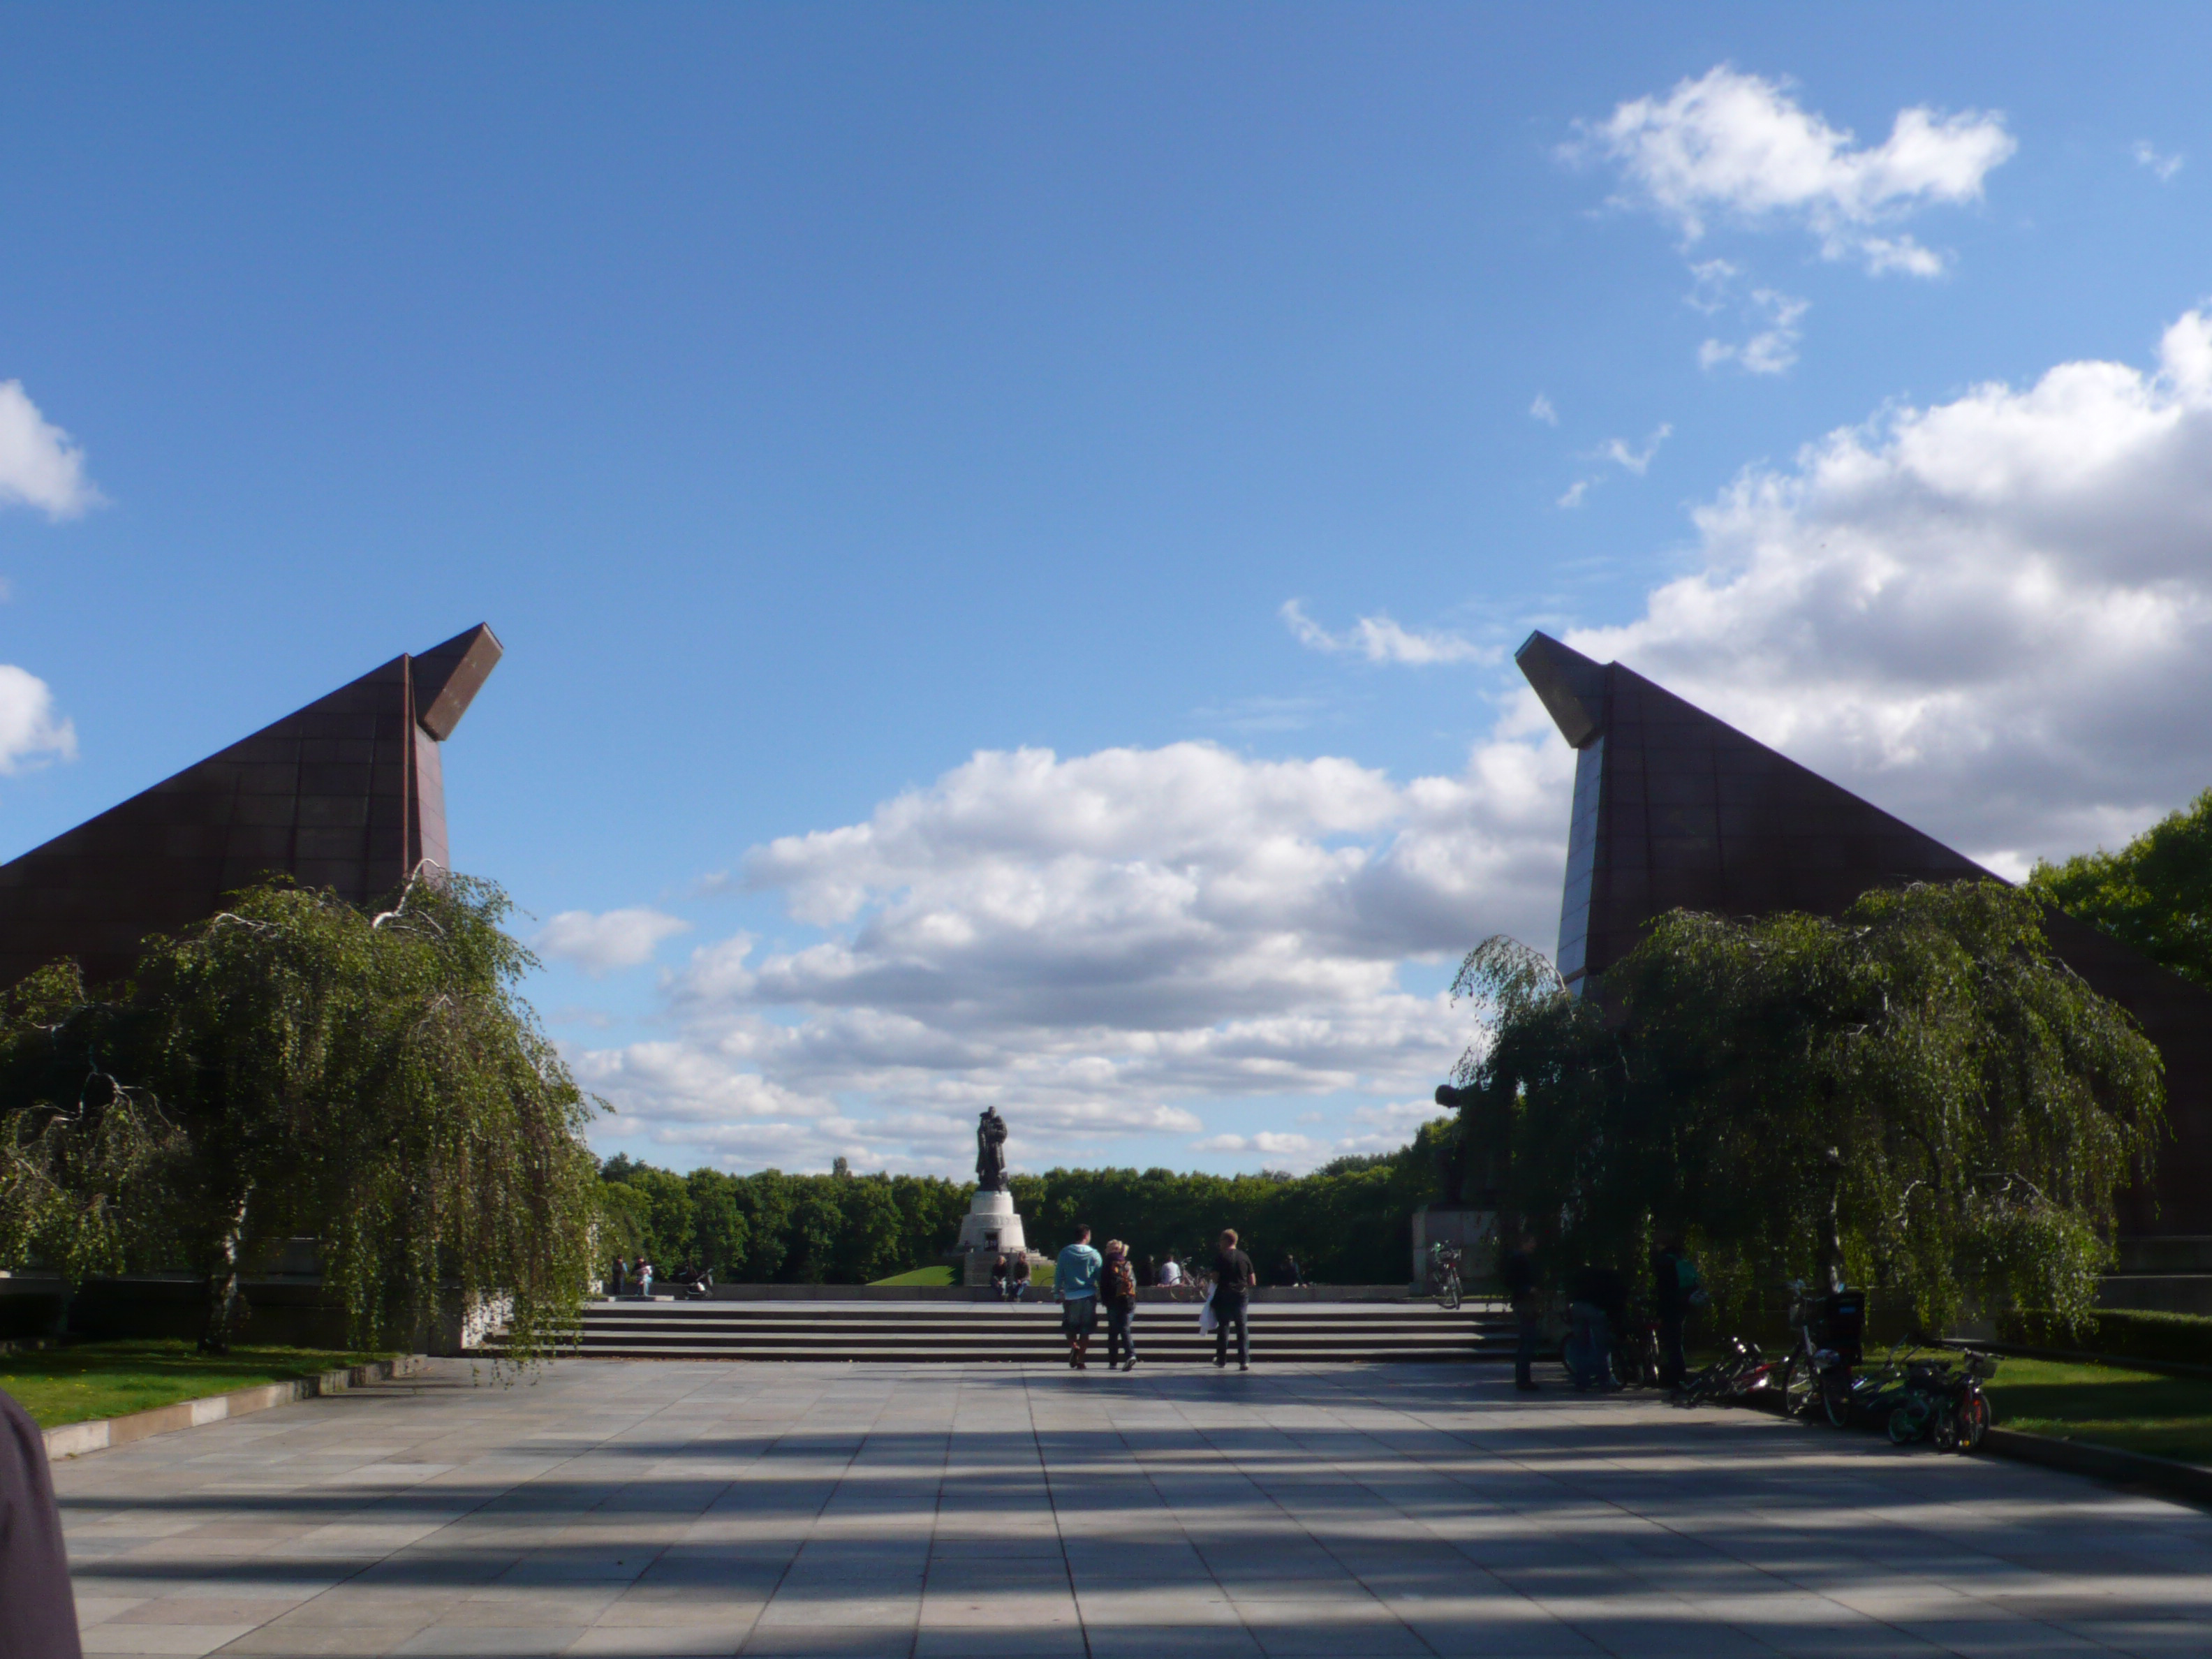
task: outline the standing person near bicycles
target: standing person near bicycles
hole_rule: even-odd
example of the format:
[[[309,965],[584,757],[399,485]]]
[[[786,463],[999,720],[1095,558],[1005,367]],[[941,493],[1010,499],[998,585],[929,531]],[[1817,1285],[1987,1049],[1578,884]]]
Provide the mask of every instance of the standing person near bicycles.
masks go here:
[[[1238,1234],[1232,1229],[1222,1231],[1215,1261],[1212,1306],[1215,1319],[1216,1367],[1225,1368],[1230,1323],[1235,1322],[1239,1370],[1249,1370],[1249,1293],[1256,1283],[1256,1276],[1249,1255],[1237,1248]]]
[[[1530,1372],[1539,1340],[1540,1315],[1534,1254],[1536,1240],[1526,1231],[1520,1236],[1516,1248],[1504,1255],[1499,1263],[1500,1278],[1516,1323],[1516,1389],[1525,1393],[1539,1389]]]
[[[1613,1378],[1612,1361],[1613,1330],[1625,1310],[1627,1290],[1620,1274],[1611,1268],[1585,1265],[1577,1269],[1570,1285],[1571,1332],[1566,1360],[1577,1392],[1585,1392],[1594,1388],[1604,1392],[1617,1391],[1621,1385]]]
[[[1686,1256],[1685,1240],[1677,1233],[1666,1238],[1650,1257],[1653,1289],[1652,1308],[1658,1331],[1661,1357],[1660,1385],[1671,1389],[1680,1386],[1687,1372],[1683,1347],[1684,1325],[1698,1280],[1697,1271]]]

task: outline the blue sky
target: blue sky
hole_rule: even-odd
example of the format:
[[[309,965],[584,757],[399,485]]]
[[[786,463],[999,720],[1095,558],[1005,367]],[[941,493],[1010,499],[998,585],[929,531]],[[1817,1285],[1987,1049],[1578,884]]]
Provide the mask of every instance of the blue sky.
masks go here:
[[[2002,868],[2121,836],[2212,782],[2212,118],[2196,79],[2209,28],[2196,8],[1209,8],[47,9],[9,14],[0,330],[0,854],[13,855],[386,658],[488,619],[509,653],[446,757],[456,862],[508,884],[549,960],[531,993],[583,1074],[618,1107],[599,1139],[665,1163],[957,1169],[981,1104],[1006,1112],[1018,1167],[1069,1160],[1289,1168],[1401,1141],[1468,1029],[1437,994],[1458,951],[1495,930],[1553,942],[1568,757],[1523,698],[1505,654],[1537,624],[1629,662]]]

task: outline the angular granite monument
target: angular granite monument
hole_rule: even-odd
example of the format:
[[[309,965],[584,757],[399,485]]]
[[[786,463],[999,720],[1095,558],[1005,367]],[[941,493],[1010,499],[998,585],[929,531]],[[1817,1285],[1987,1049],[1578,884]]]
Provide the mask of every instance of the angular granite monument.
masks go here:
[[[1832,916],[1874,886],[1997,878],[1962,855],[1617,663],[1600,665],[1539,631],[1516,652],[1516,662],[1577,757],[1557,967],[1570,986],[1586,991],[1637,942],[1649,921],[1677,907],[1739,917],[1789,909]],[[2130,1194],[2122,1202],[2122,1231],[2140,1240],[2188,1236],[2206,1247],[2181,1255],[2123,1248],[2123,1262],[2167,1260],[2172,1272],[2212,1272],[2212,994],[2095,929],[2054,910],[2046,923],[2052,947],[2092,988],[2131,1011],[2165,1056],[2172,1139],[2161,1152],[2152,1191]]]
[[[226,894],[277,872],[366,907],[393,894],[420,864],[447,865],[441,748],[500,659],[502,648],[487,625],[479,625],[417,656],[403,655],[0,867],[0,985],[9,985],[58,957],[76,957],[94,985],[128,972],[147,933],[175,930],[216,913]]]

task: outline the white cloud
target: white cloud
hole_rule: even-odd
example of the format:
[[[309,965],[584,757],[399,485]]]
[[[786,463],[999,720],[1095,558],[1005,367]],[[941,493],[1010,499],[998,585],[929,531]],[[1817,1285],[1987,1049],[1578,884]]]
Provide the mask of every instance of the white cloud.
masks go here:
[[[2191,311],[2164,333],[2154,371],[2103,361],[2061,363],[2028,386],[1984,385],[1947,404],[1897,409],[1805,447],[1787,468],[1753,468],[1696,514],[1703,568],[1655,591],[1635,623],[1570,634],[1592,656],[1619,659],[1966,851],[2021,868],[2027,860],[2115,841],[2212,783],[2212,738],[2202,714],[2212,702],[2212,319]]]
[[[1362,617],[1346,633],[1332,634],[1306,615],[1298,601],[1291,599],[1278,612],[1295,638],[1308,647],[1327,653],[1358,654],[1372,663],[1417,665],[1462,662],[1495,662],[1502,653],[1450,634],[1409,631],[1386,616]]]
[[[575,964],[595,975],[635,966],[648,961],[661,941],[689,929],[688,922],[647,908],[629,908],[597,914],[575,909],[555,915],[532,942],[541,955]]]
[[[2017,149],[2000,114],[1969,111],[1945,116],[1923,106],[1899,111],[1887,139],[1870,149],[1798,104],[1787,82],[1747,75],[1723,65],[1676,85],[1664,99],[1649,96],[1622,103],[1601,123],[1578,123],[1579,138],[1565,150],[1571,159],[1601,159],[1617,165],[1633,200],[1674,222],[1686,242],[1696,243],[1716,216],[1753,226],[1781,222],[1800,223],[1817,238],[1825,258],[1862,258],[1869,270],[1931,276],[1942,270],[1942,259],[1905,234],[1878,234],[1879,228],[1928,205],[1978,200],[1987,175]]]
[[[1610,460],[1638,477],[1644,476],[1662,444],[1671,434],[1671,424],[1662,423],[1650,435],[1641,450],[1632,448],[1626,441],[1617,437],[1608,440],[1597,453],[1597,458]]]
[[[1796,363],[1802,331],[1799,324],[1810,302],[1761,288],[1752,293],[1749,302],[1765,324],[1742,343],[1726,343],[1714,337],[1704,341],[1699,351],[1699,366],[1708,370],[1725,362],[1733,362],[1749,374],[1778,374]]]
[[[47,422],[17,380],[0,381],[0,504],[21,504],[40,509],[54,520],[73,517],[101,502],[101,496],[85,474],[82,452],[64,431]]]
[[[51,690],[45,682],[20,667],[0,664],[0,775],[13,775],[55,759],[74,759],[77,749],[73,724],[57,714]]]
[[[1230,1133],[1218,1134],[1190,1143],[1194,1150],[1214,1152],[1253,1152],[1290,1158],[1308,1158],[1320,1150],[1320,1144],[1304,1135],[1293,1133],[1261,1132],[1250,1135]]]
[[[1531,418],[1556,428],[1559,423],[1558,413],[1547,396],[1539,392],[1528,411]]]
[[[1586,459],[1611,462],[1635,477],[1644,477],[1662,443],[1671,434],[1671,424],[1662,423],[1654,429],[1641,449],[1634,448],[1626,440],[1614,436],[1588,455]],[[1580,507],[1590,489],[1603,482],[1604,475],[1586,477],[1573,483],[1556,501],[1557,507],[1570,509]]]
[[[2136,163],[2152,172],[2161,183],[2170,181],[2183,167],[2185,158],[2179,153],[2163,154],[2148,141],[2137,141],[2132,148],[2132,155]]]
[[[1489,932],[1555,927],[1569,754],[1545,744],[1516,708],[1517,728],[1476,748],[1462,773],[1400,781],[1341,758],[1257,762],[1202,743],[1061,758],[1045,750],[981,753],[929,786],[886,801],[866,821],[757,847],[742,865],[748,886],[780,896],[791,915],[827,930],[820,943],[765,951],[747,936],[700,947],[669,985],[666,1040],[575,1054],[580,1074],[622,1112],[614,1127],[714,1155],[825,1161],[860,1143],[879,1164],[959,1170],[971,1157],[974,1115],[988,1103],[1006,1111],[1023,1167],[1039,1168],[1137,1136],[1202,1133],[1194,1102],[1419,1093],[1443,1076],[1466,1039],[1464,1012],[1399,981],[1407,957],[1449,956]]]

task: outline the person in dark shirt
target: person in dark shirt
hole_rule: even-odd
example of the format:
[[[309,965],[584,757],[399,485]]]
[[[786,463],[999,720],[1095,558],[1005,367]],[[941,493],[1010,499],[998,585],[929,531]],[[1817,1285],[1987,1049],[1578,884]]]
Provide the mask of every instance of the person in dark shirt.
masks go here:
[[[1586,1265],[1576,1270],[1570,1285],[1569,1367],[1577,1392],[1595,1388],[1609,1392],[1620,1387],[1612,1375],[1612,1334],[1625,1322],[1626,1285],[1620,1273],[1613,1269]]]
[[[1684,1241],[1678,1236],[1670,1237],[1652,1254],[1650,1261],[1653,1286],[1653,1308],[1660,1343],[1662,1358],[1660,1382],[1669,1389],[1680,1384],[1687,1370],[1683,1351],[1683,1331],[1689,1304],[1689,1285],[1694,1282],[1694,1272],[1686,1273],[1686,1262]]]
[[[1249,1256],[1237,1248],[1238,1236],[1234,1230],[1225,1230],[1221,1233],[1215,1261],[1215,1286],[1212,1295],[1217,1348],[1215,1362],[1217,1368],[1225,1368],[1229,1329],[1232,1320],[1237,1330],[1239,1370],[1249,1370],[1249,1293],[1255,1283],[1255,1273]]]
[[[1107,1363],[1109,1370],[1118,1367],[1125,1371],[1133,1370],[1136,1361],[1133,1343],[1133,1321],[1138,1302],[1136,1277],[1126,1246],[1121,1241],[1109,1240],[1105,1247],[1103,1267],[1098,1282],[1108,1322]]]
[[[1540,1335],[1540,1310],[1534,1255],[1536,1242],[1532,1235],[1522,1233],[1516,1249],[1504,1255],[1498,1264],[1504,1288],[1516,1323],[1516,1386],[1519,1391],[1536,1391],[1537,1386],[1530,1372]]]
[[[19,1402],[0,1391],[0,1659],[82,1659],[82,1648],[70,1572],[42,1434]]]

